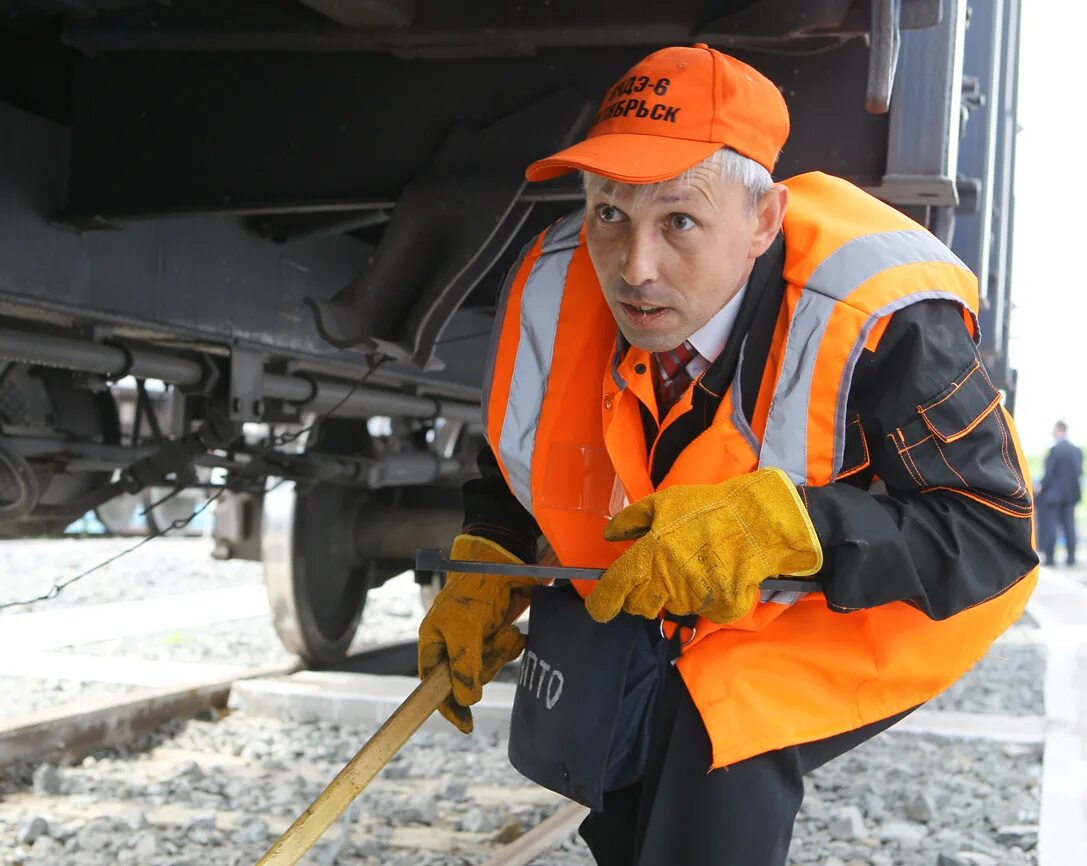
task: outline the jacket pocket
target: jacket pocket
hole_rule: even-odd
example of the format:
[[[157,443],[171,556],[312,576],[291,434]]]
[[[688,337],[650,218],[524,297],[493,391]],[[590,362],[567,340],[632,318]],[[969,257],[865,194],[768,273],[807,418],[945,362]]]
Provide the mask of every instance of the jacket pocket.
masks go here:
[[[980,363],[976,360],[943,391],[917,408],[916,417],[888,435],[900,462],[887,481],[895,486],[928,490],[948,489],[1015,516],[1028,516],[1033,509],[1002,406],[1000,394],[993,386]]]
[[[1001,398],[989,380],[979,362],[975,361],[966,374],[939,396],[925,405],[917,406],[918,411],[924,420],[926,427],[944,443],[954,442],[969,434],[982,420],[998,406]]]
[[[847,423],[845,435],[842,465],[834,480],[840,480],[856,474],[868,468],[871,462],[871,458],[865,433],[859,416],[855,416]]]

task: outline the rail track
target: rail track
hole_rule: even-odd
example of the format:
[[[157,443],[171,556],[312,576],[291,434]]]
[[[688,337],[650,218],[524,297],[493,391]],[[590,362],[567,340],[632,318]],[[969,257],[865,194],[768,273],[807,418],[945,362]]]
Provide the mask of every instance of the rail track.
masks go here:
[[[19,763],[76,762],[107,747],[129,744],[172,721],[188,719],[210,713],[230,713],[230,693],[241,683],[264,681],[279,682],[305,669],[300,663],[251,668],[227,677],[213,677],[169,687],[143,690],[135,694],[77,702],[10,717],[0,724],[0,767]],[[563,804],[557,796],[527,784],[520,791],[482,786],[472,790],[476,801],[496,807],[514,802],[552,808],[554,813],[529,830],[504,828],[498,835],[502,846],[484,861],[485,866],[526,864],[573,833],[588,811],[576,804]],[[416,642],[404,640],[365,647],[351,654],[344,662],[321,671],[349,684],[356,677],[388,677],[399,680],[415,668]],[[444,851],[488,852],[493,834],[419,826],[399,828],[388,842],[391,846],[439,852]],[[164,774],[192,764],[196,755],[184,749],[155,748],[152,759]],[[199,820],[202,809],[167,806],[143,812],[145,820]],[[80,806],[71,813],[85,819],[115,813],[124,806],[107,798]],[[246,817],[242,812],[218,811],[216,820],[223,828],[244,828]],[[420,787],[417,782],[380,780],[374,784],[375,791]],[[199,755],[202,765],[224,767],[245,764],[244,758],[209,760],[206,754]],[[267,821],[270,832],[277,835],[290,823],[286,817]],[[313,785],[328,781],[311,768],[302,774]],[[332,831],[331,847],[336,849],[336,830]],[[56,813],[58,803],[48,803]]]
[[[0,723],[0,766],[18,761],[77,760],[103,747],[123,744],[152,731],[171,720],[191,718],[209,710],[226,711],[231,689],[237,683],[248,680],[289,675],[304,668],[297,663],[256,667],[227,677],[214,677],[159,689],[142,690],[134,694],[79,702],[11,717]],[[400,641],[367,647],[352,654],[341,664],[329,669],[340,672],[381,675],[410,673],[415,663],[415,642]]]
[[[400,640],[361,648],[344,663],[326,671],[304,671],[294,662],[222,671],[223,666],[207,665],[209,676],[0,719],[0,768],[55,762],[68,766],[107,747],[127,745],[177,719],[227,717],[233,710],[359,731],[357,743],[365,739],[366,726],[411,688],[415,651],[412,640]],[[1047,654],[1044,716],[920,710],[895,729],[907,734],[991,741],[1007,749],[1042,748],[1041,803],[1036,862],[1043,866],[1078,866],[1087,861],[1087,600],[1087,586],[1063,574],[1048,571],[1029,609],[1039,628],[1012,630],[1006,644],[1042,644]],[[407,820],[385,833],[380,841],[390,850],[471,856],[488,866],[526,864],[570,838],[585,811],[527,783],[520,788],[469,780],[472,801],[486,810],[532,809],[536,819],[527,826],[468,828],[447,821],[423,823]],[[116,797],[59,797],[24,791],[4,799],[23,813],[38,807],[58,816],[85,821],[126,808]],[[355,807],[359,810],[387,808],[393,795],[438,800],[441,795],[424,767],[408,777],[396,772],[379,777]],[[235,772],[261,785],[262,762],[244,754],[210,756],[202,751],[199,761],[205,772]],[[160,742],[139,759],[166,775],[195,761],[193,751]],[[198,821],[207,809],[185,804],[151,803],[142,811],[148,823]],[[216,810],[215,823],[220,833],[242,832],[253,811],[229,805]],[[513,688],[499,682],[492,693],[494,723],[484,712],[483,733],[498,731]],[[296,775],[315,790],[329,778],[326,766],[298,766]],[[350,836],[347,824],[331,829],[325,849],[328,859]],[[292,812],[265,816],[269,841],[290,823]],[[127,682],[154,681],[143,668],[117,678]],[[183,669],[144,660],[133,665],[162,665],[175,677]],[[292,809],[306,802],[304,791],[296,791]],[[39,636],[40,649],[49,650],[49,641]],[[123,668],[123,658],[107,661]]]

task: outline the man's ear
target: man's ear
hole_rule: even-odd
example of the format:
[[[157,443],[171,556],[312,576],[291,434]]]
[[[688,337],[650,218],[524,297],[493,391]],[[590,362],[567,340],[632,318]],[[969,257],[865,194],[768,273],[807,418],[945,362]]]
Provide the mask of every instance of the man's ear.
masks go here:
[[[749,254],[751,258],[756,258],[766,251],[780,232],[789,197],[789,190],[781,184],[775,184],[760,198],[755,207],[755,230],[752,236]]]

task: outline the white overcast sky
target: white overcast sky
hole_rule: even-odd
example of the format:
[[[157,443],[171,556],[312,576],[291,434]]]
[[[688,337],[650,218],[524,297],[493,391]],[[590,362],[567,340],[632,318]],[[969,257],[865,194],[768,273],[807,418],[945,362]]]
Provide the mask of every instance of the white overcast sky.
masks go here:
[[[1013,301],[1011,361],[1020,370],[1016,417],[1022,444],[1029,454],[1049,447],[1053,422],[1059,418],[1068,422],[1070,439],[1087,445],[1087,275],[1081,261],[1087,259],[1087,140],[1085,136],[1084,61],[1087,51],[1082,35],[1087,31],[1087,4],[1024,1],[1020,63],[1019,127],[1015,189],[1016,203],[1013,255]]]

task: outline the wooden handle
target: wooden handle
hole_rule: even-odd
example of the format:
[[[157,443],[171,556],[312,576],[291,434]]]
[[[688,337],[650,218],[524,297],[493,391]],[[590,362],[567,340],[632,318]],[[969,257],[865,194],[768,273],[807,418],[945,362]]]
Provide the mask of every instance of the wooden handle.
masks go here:
[[[277,840],[255,866],[294,866],[377,775],[407,741],[452,692],[449,664],[444,661],[432,671],[326,787],[311,804]],[[529,598],[514,598],[503,626],[513,623],[528,607]],[[548,547],[540,557],[541,563],[545,558],[555,565],[554,557]]]
[[[305,810],[279,838],[258,862],[256,866],[292,866],[297,863],[436,709],[451,692],[449,664],[443,662],[432,671]]]

